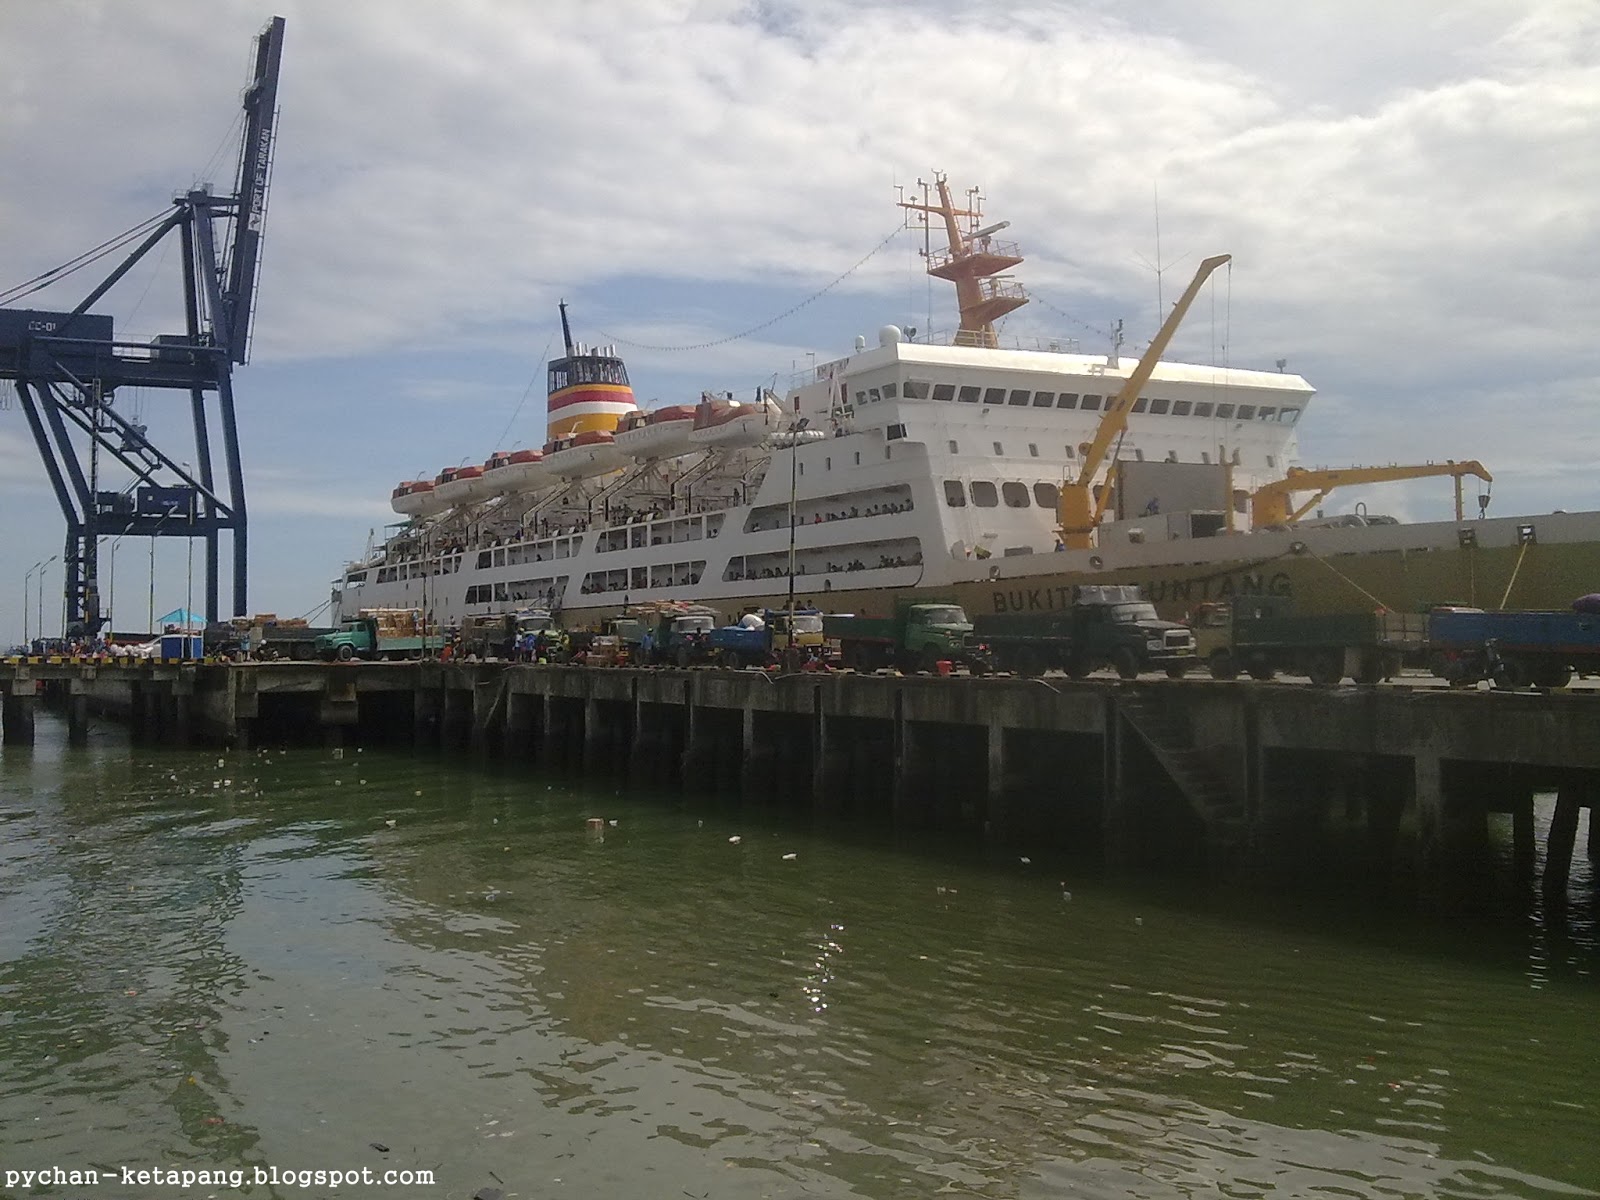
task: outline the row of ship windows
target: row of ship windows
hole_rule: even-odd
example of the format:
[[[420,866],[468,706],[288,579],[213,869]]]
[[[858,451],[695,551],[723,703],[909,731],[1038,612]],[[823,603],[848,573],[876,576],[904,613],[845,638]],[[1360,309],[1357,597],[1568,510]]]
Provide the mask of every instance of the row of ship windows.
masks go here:
[[[949,454],[956,455],[960,454],[959,442],[952,439],[947,442]],[[1004,457],[1006,453],[1002,442],[993,442],[993,453],[997,456]],[[1040,458],[1040,451],[1037,443],[1028,443],[1029,457]],[[1241,466],[1241,453],[1236,447],[1231,454],[1231,465]],[[904,426],[890,426],[890,437],[904,436]],[[1135,461],[1145,461],[1145,454],[1142,448],[1133,448],[1132,452]],[[1063,446],[1066,459],[1074,459],[1077,453],[1071,445]],[[1179,461],[1176,450],[1169,450],[1164,461],[1174,463]],[[1212,463],[1210,451],[1201,451],[1201,463],[1208,465]],[[1269,469],[1275,469],[1275,455],[1266,455],[1266,464]],[[902,430],[899,434],[892,433],[896,429]],[[1219,464],[1223,461],[1219,455]]]
[[[549,371],[548,390],[553,392],[572,385],[593,384],[608,384],[626,386],[630,383],[624,367],[620,360],[577,357],[568,360],[561,367],[554,367]]]
[[[1030,486],[1020,482],[1010,481],[1000,483],[998,490],[994,482],[986,480],[975,480],[970,483],[971,502],[975,507],[995,508],[1003,501],[1008,508],[1025,508],[1030,506]],[[1059,502],[1059,490],[1056,484],[1036,481],[1031,487],[1031,501],[1039,507],[1055,511]],[[968,486],[957,480],[945,480],[943,484],[945,503],[950,507],[966,507]]]
[[[1000,388],[906,380],[902,392],[894,382],[855,391],[857,405],[903,396],[907,399],[928,399],[990,405],[1088,411],[1100,411],[1103,405],[1110,409],[1115,395],[1085,394]],[[1171,399],[1158,397],[1138,397],[1130,412],[1242,421],[1249,420],[1273,421],[1291,424],[1299,417],[1300,408]]]
[[[568,575],[554,578],[527,579],[469,586],[464,599],[465,605],[529,601],[540,602],[553,606],[567,585]]]

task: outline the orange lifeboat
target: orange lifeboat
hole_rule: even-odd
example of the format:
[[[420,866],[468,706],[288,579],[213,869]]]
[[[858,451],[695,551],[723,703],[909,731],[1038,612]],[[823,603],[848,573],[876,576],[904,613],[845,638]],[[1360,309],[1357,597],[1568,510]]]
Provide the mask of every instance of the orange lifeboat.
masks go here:
[[[434,481],[434,493],[448,505],[454,506],[469,502],[484,472],[482,466],[463,466],[445,469]]]
[[[423,480],[402,481],[393,491],[391,497],[391,507],[396,513],[412,517],[428,517],[444,511],[448,504],[434,494],[434,482]]]
[[[770,400],[744,402],[707,396],[695,409],[693,425],[687,436],[692,446],[702,448],[721,446],[755,446],[780,428],[783,416],[781,407]]]
[[[592,430],[554,440],[545,446],[543,463],[554,475],[564,479],[578,479],[606,473],[618,469],[626,463],[626,458],[614,443],[614,436],[610,431]]]
[[[556,482],[556,476],[543,464],[544,453],[534,450],[520,450],[509,452],[498,452],[485,463],[484,481],[491,495],[502,495],[533,490]]]
[[[688,435],[694,427],[696,407],[691,405],[676,405],[629,415],[615,435],[615,444],[621,452],[638,461],[676,457],[694,450]]]

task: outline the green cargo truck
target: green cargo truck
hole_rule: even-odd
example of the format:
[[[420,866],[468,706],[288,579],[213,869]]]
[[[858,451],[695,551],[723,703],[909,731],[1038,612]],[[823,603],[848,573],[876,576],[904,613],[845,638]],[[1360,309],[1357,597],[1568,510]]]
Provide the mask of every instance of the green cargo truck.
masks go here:
[[[831,613],[823,616],[824,637],[838,642],[842,666],[864,672],[892,665],[907,672],[918,670],[936,672],[940,661],[966,666],[974,675],[988,672],[987,655],[972,641],[972,625],[961,606],[952,600],[897,599],[894,614],[882,617]]]
[[[1250,597],[1201,607],[1194,620],[1197,649],[1215,679],[1235,679],[1242,671],[1259,680],[1269,680],[1279,673],[1306,675],[1317,685],[1332,686],[1349,677],[1362,684],[1374,684],[1398,674],[1404,664],[1427,654],[1427,616],[1378,609],[1357,612],[1295,615],[1281,598]]]
[[[1076,679],[1104,666],[1114,668],[1122,678],[1131,679],[1146,671],[1159,670],[1176,679],[1197,664],[1193,633],[1186,625],[1161,619],[1152,604],[1132,585],[1076,587],[1069,607],[1038,612],[980,615],[974,622],[974,639],[986,646],[996,668],[1027,676],[1039,676],[1049,669],[1060,669]]]
[[[418,613],[411,610],[380,610],[365,611],[356,618],[345,622],[335,631],[318,636],[314,642],[317,656],[325,661],[363,659],[422,658],[429,649],[438,650],[441,643],[438,634],[425,628]]]

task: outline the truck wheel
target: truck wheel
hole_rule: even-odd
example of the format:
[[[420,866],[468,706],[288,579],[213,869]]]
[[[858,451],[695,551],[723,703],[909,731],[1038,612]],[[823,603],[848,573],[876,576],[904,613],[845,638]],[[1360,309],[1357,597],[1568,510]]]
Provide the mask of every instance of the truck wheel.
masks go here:
[[[1354,677],[1358,684],[1370,686],[1378,683],[1387,677],[1386,665],[1381,655],[1375,652],[1366,652],[1361,655],[1357,671]]]
[[[1307,666],[1307,672],[1313,684],[1326,687],[1336,685],[1343,679],[1344,667],[1342,652],[1331,650],[1314,652]]]
[[[1170,679],[1180,679],[1184,677],[1188,670],[1189,664],[1185,663],[1173,663],[1164,668],[1166,676]]]
[[[1533,685],[1543,690],[1565,688],[1571,681],[1573,673],[1571,666],[1558,663],[1540,663],[1533,673]]]
[[[313,647],[308,643],[294,643],[291,648],[290,657],[295,660],[300,661],[310,660],[314,658]]]
[[[1136,679],[1140,672],[1140,663],[1134,652],[1128,646],[1117,647],[1112,656],[1112,665],[1119,677],[1125,680]]]
[[[1514,657],[1501,659],[1493,675],[1493,685],[1496,690],[1514,691],[1527,687],[1530,683],[1529,672],[1525,663]]]
[[[721,665],[730,670],[739,670],[744,666],[738,649],[726,648],[721,653]]]
[[[1091,672],[1091,665],[1087,660],[1077,657],[1071,657],[1065,664],[1065,672],[1071,679],[1083,679]]]
[[[352,646],[348,644],[343,644],[338,647],[336,654],[338,661],[347,662],[353,659],[354,655],[354,651]]]
[[[1258,657],[1246,664],[1246,669],[1251,678],[1260,681],[1272,681],[1276,676],[1276,667],[1267,659]]]
[[[689,646],[685,645],[680,645],[677,649],[675,657],[676,665],[681,669],[686,669],[691,665],[692,657]]]
[[[1043,661],[1038,651],[1030,647],[1023,646],[1017,648],[1012,655],[1011,662],[1012,668],[1017,675],[1029,678],[1034,678],[1044,675]]]
[[[1230,681],[1236,679],[1239,673],[1239,667],[1232,654],[1227,649],[1219,649],[1212,653],[1207,663],[1209,673],[1214,680]]]

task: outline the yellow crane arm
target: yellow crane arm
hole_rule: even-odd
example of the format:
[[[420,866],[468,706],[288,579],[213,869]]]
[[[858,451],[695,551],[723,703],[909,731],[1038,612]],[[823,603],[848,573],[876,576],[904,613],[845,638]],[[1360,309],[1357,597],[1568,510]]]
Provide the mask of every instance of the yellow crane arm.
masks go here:
[[[1463,519],[1461,479],[1470,475],[1492,483],[1492,475],[1480,462],[1471,460],[1463,462],[1379,467],[1359,467],[1311,470],[1291,467],[1284,479],[1263,485],[1251,494],[1252,526],[1291,524],[1299,520],[1335,488],[1354,484],[1387,482],[1445,475],[1453,476],[1456,482],[1456,520]],[[1293,494],[1307,491],[1315,493],[1309,501],[1292,508],[1290,498]]]
[[[1131,409],[1204,283],[1216,268],[1231,261],[1231,254],[1206,258],[1200,265],[1192,281],[1166,318],[1150,345],[1102,417],[1094,439],[1086,449],[1077,479],[1068,481],[1062,486],[1058,511],[1062,541],[1068,549],[1086,549],[1092,545],[1093,533],[1100,523],[1111,495],[1110,486],[1103,488],[1098,499],[1093,496],[1092,483],[1114,441],[1125,431]]]

